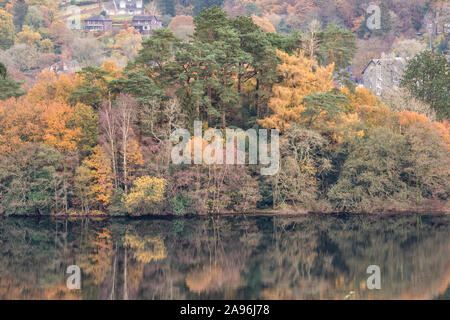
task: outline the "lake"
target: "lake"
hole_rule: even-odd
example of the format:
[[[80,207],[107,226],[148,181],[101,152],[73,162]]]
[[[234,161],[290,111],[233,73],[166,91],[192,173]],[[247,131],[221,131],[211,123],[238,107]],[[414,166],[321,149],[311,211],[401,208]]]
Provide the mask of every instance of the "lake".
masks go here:
[[[116,218],[104,219],[0,218],[0,299],[450,299],[450,216],[405,215],[389,216],[337,215],[273,216],[246,216],[238,215],[190,218],[156,218],[138,219]],[[65,284],[71,274],[65,272],[70,265],[77,265],[81,271],[81,290],[69,290]],[[369,289],[367,268],[372,265],[379,266],[381,289]]]

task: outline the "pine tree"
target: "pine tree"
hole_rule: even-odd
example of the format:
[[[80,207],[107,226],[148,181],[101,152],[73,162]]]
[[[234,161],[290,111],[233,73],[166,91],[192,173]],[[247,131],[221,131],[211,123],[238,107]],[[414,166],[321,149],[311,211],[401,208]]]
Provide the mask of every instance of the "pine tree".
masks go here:
[[[439,119],[447,120],[450,116],[449,97],[450,85],[449,65],[446,58],[443,54],[438,55],[429,51],[424,51],[409,61],[405,72],[401,81],[401,85],[409,90],[412,95],[418,99],[429,104],[436,112]]]

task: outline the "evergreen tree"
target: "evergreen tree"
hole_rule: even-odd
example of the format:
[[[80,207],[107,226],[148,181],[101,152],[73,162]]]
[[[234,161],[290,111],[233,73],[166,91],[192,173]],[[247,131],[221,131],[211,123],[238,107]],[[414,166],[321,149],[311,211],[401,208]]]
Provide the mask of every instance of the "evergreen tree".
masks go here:
[[[449,99],[450,85],[449,65],[446,58],[443,54],[438,54],[428,51],[424,51],[409,61],[405,72],[401,81],[401,86],[407,88],[412,95],[418,99],[429,104],[436,111],[438,118],[445,120],[450,117]]]
[[[348,66],[356,53],[357,48],[354,36],[351,32],[341,27],[334,24],[329,24],[319,35],[319,60],[322,64],[327,65],[333,63],[335,64],[335,70],[338,72]]]
[[[197,15],[203,10],[206,9],[208,9],[214,6],[218,8],[222,7],[224,0],[194,0],[192,1],[194,8],[194,14]]]
[[[27,15],[28,11],[28,4],[24,1],[26,0],[15,0],[14,3],[13,9],[14,15],[14,24],[17,32],[21,31],[22,30],[22,26]]]
[[[4,100],[11,97],[16,97],[16,98],[24,94],[25,94],[25,92],[20,90],[22,83],[23,82],[17,82],[7,76],[7,68],[3,65],[5,64],[0,63],[0,100]]]
[[[4,50],[5,50],[11,47],[14,43],[15,28],[14,25],[13,20],[13,16],[6,11],[4,10],[0,10],[0,48]]]

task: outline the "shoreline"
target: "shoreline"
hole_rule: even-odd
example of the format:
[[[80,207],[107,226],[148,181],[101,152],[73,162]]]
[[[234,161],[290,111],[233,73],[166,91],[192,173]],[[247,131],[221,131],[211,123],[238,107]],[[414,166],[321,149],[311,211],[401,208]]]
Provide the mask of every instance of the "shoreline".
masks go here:
[[[129,215],[109,215],[108,213],[96,214],[83,214],[79,213],[59,214],[31,215],[0,215],[0,218],[59,218],[63,219],[74,218],[78,219],[83,218],[96,219],[94,218],[105,219],[130,219],[134,220],[147,219],[188,219],[199,218],[222,217],[281,217],[286,218],[293,217],[304,217],[308,216],[312,217],[335,216],[350,216],[373,217],[386,217],[409,216],[415,215],[422,216],[443,216],[450,215],[450,212],[433,210],[428,211],[424,210],[405,210],[378,212],[309,212],[305,213],[280,211],[276,210],[272,210],[268,211],[259,211],[244,213],[234,213],[230,212],[203,214],[186,214],[182,215],[168,214],[145,214],[137,216]]]

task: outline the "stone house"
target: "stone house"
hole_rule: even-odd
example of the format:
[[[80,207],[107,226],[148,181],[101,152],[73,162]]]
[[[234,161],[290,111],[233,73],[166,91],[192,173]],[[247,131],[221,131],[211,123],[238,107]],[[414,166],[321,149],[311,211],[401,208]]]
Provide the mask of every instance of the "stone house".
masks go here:
[[[365,68],[362,73],[362,82],[363,86],[369,89],[378,96],[381,96],[385,91],[398,89],[404,71],[407,65],[407,59],[401,57],[385,56],[384,53],[380,59],[372,59]]]
[[[162,28],[162,21],[158,19],[155,15],[135,15],[132,20],[131,25],[142,34],[151,34],[152,30],[158,29]]]
[[[93,15],[88,18],[84,20],[84,30],[88,32],[96,31],[99,32],[104,32],[112,29],[112,21],[108,16],[98,15]]]

